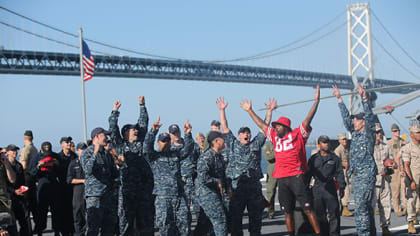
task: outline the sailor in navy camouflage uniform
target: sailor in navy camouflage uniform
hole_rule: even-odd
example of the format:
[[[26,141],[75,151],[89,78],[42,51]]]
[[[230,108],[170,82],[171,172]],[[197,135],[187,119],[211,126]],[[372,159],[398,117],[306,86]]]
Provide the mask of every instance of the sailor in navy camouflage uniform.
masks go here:
[[[374,195],[377,171],[377,167],[374,160],[375,132],[375,127],[374,116],[368,101],[366,92],[359,84],[359,95],[361,96],[364,113],[360,113],[351,116],[343,102],[338,88],[333,86],[334,90],[333,94],[337,97],[340,110],[346,129],[351,133],[352,141],[350,149],[350,167],[347,173],[349,177],[353,174],[354,188],[354,196],[356,208],[355,217],[357,232],[358,236],[369,235],[376,235],[376,232],[372,202]]]
[[[228,104],[224,102],[224,97],[217,98],[216,103],[220,111],[220,119],[227,149],[229,152],[228,156],[229,160],[226,171],[226,176],[232,184],[232,198],[229,207],[229,211],[231,218],[231,234],[235,236],[238,235],[243,235],[242,226],[242,218],[246,206],[249,217],[249,225],[248,230],[251,236],[256,235],[261,235],[262,220],[262,216],[265,205],[264,197],[262,193],[262,186],[259,180],[263,177],[261,166],[261,149],[265,142],[265,134],[261,132],[251,141],[251,130],[247,127],[241,127],[238,132],[238,136],[239,140],[236,138],[228,127],[226,117],[225,110]],[[270,119],[272,110],[268,109]]]
[[[154,187],[153,192],[156,196],[155,202],[156,212],[156,223],[161,236],[168,236],[183,235],[188,236],[190,233],[190,226],[189,209],[186,201],[186,197],[183,190],[183,183],[181,177],[181,173],[180,160],[187,157],[193,149],[193,142],[191,134],[191,126],[187,120],[184,128],[185,136],[183,148],[171,149],[171,139],[169,133],[160,133],[157,143],[160,151],[154,151],[154,143],[156,135],[161,126],[159,118],[153,125],[152,129],[147,134],[144,143],[144,155],[151,165],[154,176]]]
[[[89,236],[99,235],[99,231],[102,236],[110,235],[114,235],[115,229],[115,225],[117,222],[117,206],[115,196],[113,192],[115,180],[119,175],[119,173],[114,162],[112,155],[104,149],[107,140],[107,136],[112,133],[99,127],[92,130],[91,135],[92,141],[92,145],[87,148],[82,154],[81,158],[81,163],[85,176],[85,190],[87,217],[87,230],[86,235]],[[124,162],[124,158],[120,156],[118,164],[120,167]]]
[[[209,143],[210,147],[199,157],[197,167],[197,179],[195,189],[197,199],[199,204],[203,210],[200,214],[204,213],[210,220],[213,227],[214,232],[216,236],[227,236],[227,228],[225,208],[222,196],[228,194],[231,198],[231,190],[229,185],[225,176],[225,171],[226,169],[221,152],[225,147],[223,135],[217,131],[211,131],[208,135],[207,139]],[[198,232],[201,232],[200,225],[198,225],[195,231],[195,235],[199,235]]]
[[[137,124],[128,124],[123,126],[120,135],[118,124],[119,108],[122,104],[118,101],[114,103],[114,108],[109,119],[109,124],[111,133],[111,139],[112,145],[116,151],[117,155],[123,155],[125,159],[125,163],[120,169],[121,186],[119,190],[118,205],[118,209],[120,232],[121,236],[133,235],[135,231],[139,231],[143,235],[153,235],[154,209],[154,205],[150,204],[153,200],[152,192],[153,188],[153,176],[150,167],[142,155],[143,141],[147,130],[148,122],[148,115],[145,103],[144,96],[139,96],[140,110],[139,118]]]
[[[180,163],[181,165],[181,174],[184,187],[184,190],[187,201],[188,208],[190,209],[193,202],[194,196],[194,181],[196,177],[196,173],[197,163],[198,158],[201,153],[200,149],[194,145],[194,147],[190,153],[186,158],[182,159]],[[170,125],[168,130],[171,138],[171,150],[175,151],[184,147],[184,141],[181,137],[179,126],[175,124]],[[191,219],[191,214],[189,216]]]

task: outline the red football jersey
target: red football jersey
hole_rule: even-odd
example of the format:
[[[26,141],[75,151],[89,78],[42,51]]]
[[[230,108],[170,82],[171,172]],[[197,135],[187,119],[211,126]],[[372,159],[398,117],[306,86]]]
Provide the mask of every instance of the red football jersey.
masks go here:
[[[276,178],[280,178],[298,175],[303,173],[307,170],[307,165],[305,145],[308,139],[311,129],[306,130],[302,123],[299,127],[290,132],[282,138],[278,137],[277,132],[274,128],[268,126],[265,134],[268,139],[273,143],[275,155],[275,170],[272,176]]]

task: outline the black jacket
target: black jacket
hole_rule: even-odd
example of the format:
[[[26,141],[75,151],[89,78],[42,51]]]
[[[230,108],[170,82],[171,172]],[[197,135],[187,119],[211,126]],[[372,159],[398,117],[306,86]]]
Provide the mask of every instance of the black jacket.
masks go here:
[[[323,156],[318,152],[311,156],[308,163],[308,168],[306,174],[306,179],[309,180],[314,176],[315,182],[313,188],[314,191],[322,190],[326,190],[332,194],[336,193],[336,189],[335,182],[336,181],[338,185],[340,190],[344,190],[346,184],[344,178],[343,168],[342,167],[340,158],[330,151],[327,156]]]

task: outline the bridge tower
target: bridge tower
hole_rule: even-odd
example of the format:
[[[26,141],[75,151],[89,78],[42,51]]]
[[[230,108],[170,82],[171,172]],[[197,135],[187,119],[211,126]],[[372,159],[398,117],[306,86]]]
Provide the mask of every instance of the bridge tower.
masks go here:
[[[357,91],[357,74],[360,76],[367,77],[362,81],[362,86],[366,84],[369,81],[372,86],[374,85],[374,76],[372,58],[371,28],[370,17],[370,9],[368,3],[356,3],[347,5],[347,15],[348,37],[348,74],[353,77],[354,90]],[[350,98],[349,110],[351,114],[356,113],[360,106],[359,95],[352,95]]]

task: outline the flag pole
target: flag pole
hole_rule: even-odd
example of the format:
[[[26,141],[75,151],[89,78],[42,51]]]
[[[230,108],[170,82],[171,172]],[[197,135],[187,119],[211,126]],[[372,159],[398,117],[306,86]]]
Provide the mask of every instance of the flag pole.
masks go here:
[[[82,33],[82,29],[80,26],[79,31],[80,50],[80,70],[81,80],[82,98],[82,106],[83,124],[84,142],[87,143],[87,135],[86,116],[86,108],[85,95],[84,80],[83,61],[83,52]]]

